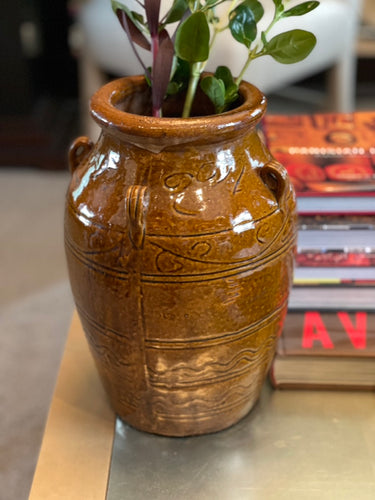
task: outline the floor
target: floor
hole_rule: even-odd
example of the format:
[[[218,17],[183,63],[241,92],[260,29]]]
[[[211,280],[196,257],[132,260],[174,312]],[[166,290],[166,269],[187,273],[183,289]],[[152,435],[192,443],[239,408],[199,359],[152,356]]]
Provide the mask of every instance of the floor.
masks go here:
[[[43,434],[44,427],[73,308],[67,275],[63,245],[63,215],[64,197],[69,181],[69,174],[64,171],[45,171],[29,168],[11,168],[1,167],[0,172],[0,217],[1,237],[0,256],[2,285],[0,290],[0,500],[23,500],[27,498],[33,475]],[[296,113],[322,110],[316,103],[300,102],[276,96],[270,99],[269,112],[282,112],[287,109]],[[375,92],[372,97],[358,100],[357,108],[375,108]]]
[[[0,168],[0,216],[1,238],[0,254],[1,270],[0,308],[0,499],[5,500],[23,500],[27,498],[37,460],[39,448],[58,369],[73,308],[66,271],[62,236],[64,195],[69,179],[68,172],[48,172],[24,168]]]

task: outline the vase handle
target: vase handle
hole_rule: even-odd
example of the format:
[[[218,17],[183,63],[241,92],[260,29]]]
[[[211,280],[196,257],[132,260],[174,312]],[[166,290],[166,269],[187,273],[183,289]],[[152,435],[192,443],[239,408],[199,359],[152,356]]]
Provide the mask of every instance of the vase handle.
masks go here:
[[[125,200],[125,207],[129,222],[129,237],[135,249],[141,249],[143,246],[146,230],[146,214],[149,203],[149,191],[146,186],[138,185],[131,185],[127,190]]]
[[[90,152],[94,145],[92,141],[88,137],[82,136],[74,140],[74,141],[70,147],[68,156],[70,173],[73,173],[82,161]]]
[[[283,206],[285,204],[286,198],[291,188],[290,180],[286,169],[277,161],[274,159],[260,168],[260,176],[262,180],[274,195],[276,199],[279,206]]]

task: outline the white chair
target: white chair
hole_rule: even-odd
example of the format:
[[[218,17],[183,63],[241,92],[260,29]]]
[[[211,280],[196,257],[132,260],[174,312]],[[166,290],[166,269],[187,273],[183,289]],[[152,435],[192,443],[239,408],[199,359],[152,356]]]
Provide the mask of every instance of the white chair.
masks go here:
[[[266,95],[279,90],[323,70],[329,69],[329,77],[327,85],[327,101],[333,111],[350,112],[354,110],[355,102],[356,57],[355,52],[357,33],[361,15],[362,0],[321,0],[319,7],[305,16],[286,18],[275,25],[273,34],[297,27],[311,31],[317,36],[317,44],[314,50],[305,60],[293,65],[284,65],[276,62],[270,57],[263,57],[252,62],[244,78],[259,87]],[[80,68],[81,97],[84,104],[103,82],[107,73],[120,76],[141,73],[142,69],[133,53],[127,38],[111,8],[110,0],[86,0],[78,11],[78,24],[82,37],[78,49]],[[234,75],[238,72],[245,59],[244,48],[234,41],[229,32],[224,32],[218,38],[207,69],[214,69],[221,64],[229,65]],[[262,0],[265,11],[265,21],[272,16],[274,7],[273,0]],[[124,3],[137,10],[136,0],[123,0]],[[144,53],[147,59],[149,53]]]

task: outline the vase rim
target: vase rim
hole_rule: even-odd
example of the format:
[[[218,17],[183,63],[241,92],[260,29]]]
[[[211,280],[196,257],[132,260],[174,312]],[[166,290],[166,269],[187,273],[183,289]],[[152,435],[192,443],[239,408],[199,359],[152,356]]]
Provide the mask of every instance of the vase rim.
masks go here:
[[[138,75],[113,80],[99,88],[91,98],[90,104],[92,116],[102,129],[117,135],[135,136],[139,138],[143,137],[148,139],[167,140],[189,139],[199,138],[203,132],[206,136],[211,133],[217,134],[221,137],[234,132],[238,133],[242,129],[247,129],[258,122],[264,114],[267,105],[265,96],[258,88],[244,80],[240,85],[239,91],[243,101],[239,106],[231,110],[218,114],[213,114],[186,118],[174,117],[156,117],[128,112],[120,109],[118,105],[128,96],[136,92],[143,92],[148,86],[144,76]]]

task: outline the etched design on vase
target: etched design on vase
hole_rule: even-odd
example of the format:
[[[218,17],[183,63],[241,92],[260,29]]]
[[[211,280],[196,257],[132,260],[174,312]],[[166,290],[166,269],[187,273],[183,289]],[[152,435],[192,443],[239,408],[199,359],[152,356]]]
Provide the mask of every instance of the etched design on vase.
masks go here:
[[[133,185],[129,190],[129,198],[127,198],[128,211],[138,218],[133,219],[129,215],[129,238],[134,248],[146,246],[147,254],[148,270],[142,271],[142,279],[147,281],[158,275],[179,275],[192,274],[203,279],[205,275],[212,278],[217,273],[228,273],[235,274],[245,272],[271,261],[294,245],[294,232],[290,222],[286,220],[277,235],[282,237],[274,252],[270,254],[270,246],[274,243],[275,235],[267,222],[263,221],[255,231],[247,231],[247,248],[253,247],[252,239],[261,244],[261,250],[257,248],[256,255],[234,260],[230,254],[226,259],[222,248],[226,246],[231,251],[230,245],[225,243],[232,237],[231,230],[223,230],[209,235],[201,234],[187,236],[183,238],[176,236],[148,236],[144,224],[144,212],[140,208],[148,197],[146,188],[135,190]],[[123,279],[128,273],[127,267],[130,250],[123,232],[97,227],[96,231],[90,235],[89,250],[80,248],[67,237],[67,244],[78,258],[100,272],[107,272],[111,275]],[[111,265],[100,264],[105,253],[108,264],[112,261]],[[154,260],[154,273],[148,268]],[[213,267],[211,271],[207,266]],[[273,216],[278,217],[277,212]],[[91,227],[96,225],[92,222]]]
[[[190,169],[166,174],[163,180],[163,186],[171,194],[173,201],[173,208],[177,214],[184,216],[195,216],[205,210],[205,202],[202,195],[201,189],[204,184],[214,187],[218,184],[226,180],[231,173],[235,172],[235,163],[231,151],[227,149],[218,152],[215,160],[211,161],[195,162],[195,166],[191,165]]]

